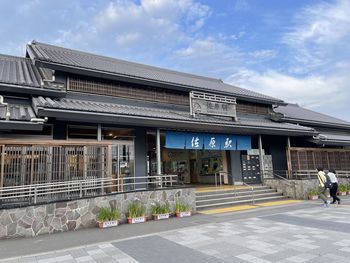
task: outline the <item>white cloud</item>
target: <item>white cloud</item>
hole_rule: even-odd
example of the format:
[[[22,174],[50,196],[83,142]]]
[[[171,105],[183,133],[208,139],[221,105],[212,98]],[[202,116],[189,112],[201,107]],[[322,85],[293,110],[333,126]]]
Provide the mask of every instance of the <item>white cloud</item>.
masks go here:
[[[276,57],[277,53],[277,51],[275,50],[257,50],[253,52],[249,52],[248,55],[252,57],[252,59],[270,59]]]
[[[321,2],[316,5],[305,7],[295,18],[294,25],[290,31],[284,34],[282,40],[290,49],[290,53],[292,62],[289,68],[291,73],[308,73],[314,70],[319,70],[327,66],[343,56],[339,51],[345,48],[349,49],[348,43],[350,42],[350,1],[346,0],[338,0],[332,4],[328,2]],[[346,54],[349,55],[349,50]]]
[[[191,71],[198,74],[211,76],[217,78],[222,78],[226,77],[229,73],[236,70],[241,61],[243,54],[240,50],[234,47],[231,47],[213,38],[209,37],[205,39],[195,39],[191,42],[185,47],[176,51],[173,58],[180,67],[186,67],[187,64],[191,67]]]
[[[322,2],[317,5],[306,7],[301,13],[296,16],[297,24],[293,31],[285,35],[284,39],[287,44],[295,45],[304,44],[307,42],[311,42],[317,44],[333,44],[340,40],[350,32],[350,26],[349,28],[350,18],[349,14],[350,8],[350,1],[346,0],[338,0],[335,5],[326,2]]]
[[[74,28],[70,30],[69,34],[62,35],[58,38],[61,44],[66,46],[80,48],[82,43],[88,43],[89,47],[84,48],[87,50],[92,51],[98,50],[106,55],[110,55],[116,57],[127,58],[132,57],[145,63],[157,63],[179,46],[187,43],[191,41],[193,32],[197,30],[203,26],[204,22],[210,15],[210,8],[192,0],[141,0],[139,3],[125,0],[116,0],[101,8],[99,12],[92,17],[89,24],[79,28]]]
[[[350,1],[344,0],[339,0],[332,3],[322,2],[312,6],[307,6],[298,13],[292,23],[293,27],[283,34],[282,41],[286,46],[288,52],[276,54],[277,60],[286,62],[279,68],[268,66],[259,71],[248,64],[244,65],[225,80],[230,83],[262,93],[283,99],[289,102],[297,103],[305,107],[350,121],[349,113],[350,109],[350,92],[349,88],[350,78],[350,15]],[[269,52],[252,51],[250,57],[268,56]]]
[[[340,70],[336,73],[327,76],[323,75],[311,75],[304,77],[294,77],[271,70],[261,73],[252,70],[242,69],[225,80],[229,83],[274,97],[280,98],[288,102],[297,103],[302,106],[311,109],[330,115],[338,116],[340,118],[350,120],[348,113],[350,109],[348,102],[350,101],[350,93],[348,89],[348,83],[350,83],[350,76],[348,73],[350,70],[350,64]]]

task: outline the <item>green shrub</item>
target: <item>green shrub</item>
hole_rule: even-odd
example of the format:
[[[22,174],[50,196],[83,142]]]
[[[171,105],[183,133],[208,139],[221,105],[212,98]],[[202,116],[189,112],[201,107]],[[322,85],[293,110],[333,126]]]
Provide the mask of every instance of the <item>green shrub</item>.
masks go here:
[[[338,188],[338,191],[341,192],[347,192],[347,185],[343,184],[340,184]]]
[[[171,212],[169,203],[167,202],[166,202],[163,204],[159,203],[161,202],[156,202],[156,203],[152,205],[152,213],[153,215],[160,214],[166,214]]]
[[[106,207],[102,207],[104,208],[101,208],[98,215],[97,214],[97,219],[99,222],[110,221],[117,220],[121,218],[121,214],[119,210],[115,209],[113,209]]]
[[[189,205],[185,203],[180,201],[176,201],[176,208],[175,206],[176,213],[184,212],[189,211],[191,210]]]
[[[141,217],[145,215],[145,208],[140,201],[136,200],[132,202],[128,205],[128,217],[130,218]]]
[[[309,188],[307,194],[308,192],[308,196],[315,196],[319,195],[319,193],[318,189],[314,188]]]
[[[350,183],[346,184],[346,187],[347,191],[350,191]]]

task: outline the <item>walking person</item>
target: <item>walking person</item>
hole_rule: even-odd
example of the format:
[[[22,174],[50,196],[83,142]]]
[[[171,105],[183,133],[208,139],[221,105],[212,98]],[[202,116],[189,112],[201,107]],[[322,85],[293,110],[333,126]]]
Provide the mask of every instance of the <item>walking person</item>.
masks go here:
[[[340,204],[340,200],[337,196],[338,182],[336,175],[336,173],[334,169],[330,169],[328,173],[327,174],[330,179],[330,180],[332,184],[332,188],[330,190],[330,194],[333,199],[332,205],[333,203],[334,205],[337,201],[339,205]]]
[[[324,202],[324,207],[328,207],[330,202],[328,200],[326,195],[327,189],[328,189],[326,185],[327,181],[327,178],[325,172],[324,172],[322,167],[318,167],[317,169],[318,173],[317,174],[319,186],[320,197]]]

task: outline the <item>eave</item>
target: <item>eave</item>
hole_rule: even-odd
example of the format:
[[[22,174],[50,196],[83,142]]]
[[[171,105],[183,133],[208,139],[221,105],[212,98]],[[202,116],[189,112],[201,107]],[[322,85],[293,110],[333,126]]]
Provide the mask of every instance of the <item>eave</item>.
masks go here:
[[[280,128],[258,127],[257,126],[233,124],[231,125],[218,123],[202,122],[179,120],[160,118],[156,118],[140,116],[115,114],[80,111],[56,109],[47,109],[49,108],[38,107],[37,112],[38,116],[52,117],[58,119],[68,121],[90,122],[110,124],[128,125],[150,127],[168,129],[177,129],[192,130],[212,132],[232,133],[233,132],[239,134],[270,134],[275,135],[298,136],[312,136],[318,133],[313,130],[304,131],[300,130],[294,130],[289,127],[285,129]]]
[[[35,87],[22,85],[9,84],[5,83],[0,83],[0,89],[1,93],[5,92],[12,93],[17,93],[29,95],[48,96],[61,97],[65,97],[66,93],[66,91],[61,91],[48,89],[39,87]]]
[[[41,131],[43,128],[43,124],[38,123],[34,123],[22,121],[10,121],[0,120],[0,130],[24,130],[37,131]]]

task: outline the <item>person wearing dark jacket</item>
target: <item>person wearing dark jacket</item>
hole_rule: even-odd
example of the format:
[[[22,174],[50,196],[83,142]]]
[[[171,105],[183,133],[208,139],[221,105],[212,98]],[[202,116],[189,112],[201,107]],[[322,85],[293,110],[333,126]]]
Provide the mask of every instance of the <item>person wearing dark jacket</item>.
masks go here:
[[[337,201],[339,205],[340,204],[340,200],[337,196],[338,182],[336,175],[336,173],[334,169],[330,169],[328,173],[327,174],[329,177],[332,184],[332,188],[330,190],[330,194],[333,199],[332,205],[333,203],[334,205]]]

